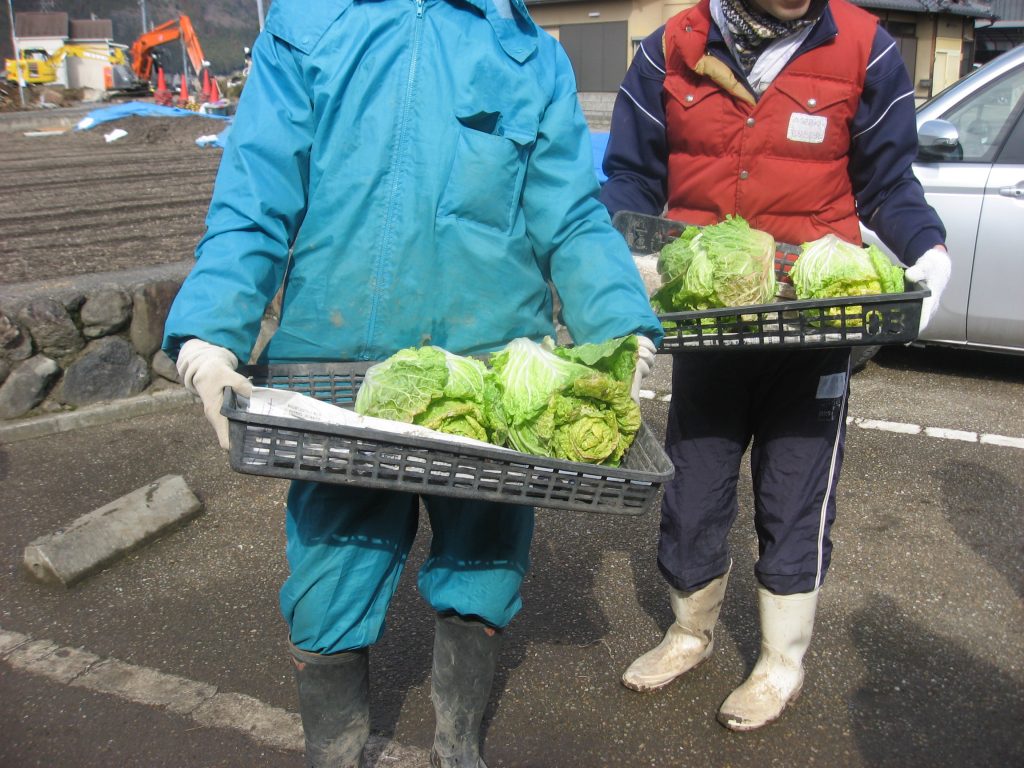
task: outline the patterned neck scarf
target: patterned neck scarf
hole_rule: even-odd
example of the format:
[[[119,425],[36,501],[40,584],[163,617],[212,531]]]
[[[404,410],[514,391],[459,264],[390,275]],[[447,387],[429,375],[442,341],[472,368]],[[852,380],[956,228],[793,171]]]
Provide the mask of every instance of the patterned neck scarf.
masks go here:
[[[789,36],[816,22],[825,4],[824,2],[812,2],[809,11],[803,18],[790,21],[782,21],[753,6],[749,0],[721,0],[721,7],[733,40],[736,56],[745,73],[749,73],[765,45],[777,39]]]

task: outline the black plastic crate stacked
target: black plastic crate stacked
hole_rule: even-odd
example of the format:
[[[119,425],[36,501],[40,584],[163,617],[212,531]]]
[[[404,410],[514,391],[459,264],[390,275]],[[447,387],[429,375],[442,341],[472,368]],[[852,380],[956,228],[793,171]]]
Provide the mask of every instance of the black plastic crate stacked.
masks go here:
[[[907,282],[905,293],[823,299],[795,299],[789,273],[800,252],[798,245],[777,244],[775,268],[780,288],[777,303],[659,314],[666,336],[659,351],[667,353],[696,350],[729,350],[781,346],[799,348],[907,343],[917,339],[923,299],[931,293],[917,284]],[[672,220],[630,212],[618,212],[612,222],[623,235],[633,254],[654,255],[680,235],[686,225]]]
[[[546,508],[621,514],[639,514],[650,508],[660,485],[674,474],[673,466],[650,429],[643,423],[621,466],[616,468],[534,456],[493,447],[460,444],[438,439],[404,435],[358,427],[330,425],[247,412],[246,399],[227,388],[222,411],[229,421],[230,465],[236,471],[256,475],[531,505]],[[331,364],[296,364],[244,367],[239,371],[252,378],[254,385],[292,390],[335,405],[351,408],[370,363],[339,363]]]

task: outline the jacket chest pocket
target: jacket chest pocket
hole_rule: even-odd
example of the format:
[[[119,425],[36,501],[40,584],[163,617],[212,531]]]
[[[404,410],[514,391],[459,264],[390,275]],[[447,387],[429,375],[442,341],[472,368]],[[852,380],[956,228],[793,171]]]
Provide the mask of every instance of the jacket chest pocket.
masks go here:
[[[774,127],[769,153],[778,156],[811,160],[831,160],[848,154],[850,143],[850,125],[860,92],[852,81],[795,75],[784,75],[775,81],[761,103],[761,119],[769,119]]]
[[[502,126],[502,116],[498,113],[480,113],[460,118],[455,150],[447,183],[439,201],[438,216],[448,216],[468,221],[504,232],[511,230],[522,191],[529,151],[536,139],[536,128],[506,128]]]
[[[704,79],[694,80],[669,71],[664,84],[667,136],[670,151],[681,152],[688,154],[718,156],[726,152],[732,121],[727,110],[734,111],[738,109],[718,86]]]

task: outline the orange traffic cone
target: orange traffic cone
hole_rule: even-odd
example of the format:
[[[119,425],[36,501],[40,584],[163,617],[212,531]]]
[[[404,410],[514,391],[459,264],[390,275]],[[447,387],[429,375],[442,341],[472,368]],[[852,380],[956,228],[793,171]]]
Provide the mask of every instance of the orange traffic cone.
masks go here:
[[[182,107],[186,106],[189,100],[188,89],[188,76],[186,70],[181,79],[179,102]]]
[[[221,101],[222,97],[219,90],[219,86],[216,78],[210,78],[210,92],[208,101],[211,103],[215,103]]]
[[[209,71],[205,68],[203,69],[202,98],[203,102],[211,102],[211,93]]]
[[[172,96],[167,87],[163,68],[158,68],[157,88],[154,93],[154,100],[157,105],[167,106],[172,103]]]

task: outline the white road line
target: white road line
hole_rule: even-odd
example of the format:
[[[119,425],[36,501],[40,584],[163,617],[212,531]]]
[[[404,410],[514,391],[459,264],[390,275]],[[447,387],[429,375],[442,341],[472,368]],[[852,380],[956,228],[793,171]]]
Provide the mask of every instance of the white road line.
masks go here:
[[[918,425],[906,423],[882,421],[857,417],[848,417],[847,424],[858,426],[865,429],[870,429],[905,434],[920,434],[923,428]]]
[[[1020,449],[1024,449],[1024,438],[937,427],[925,426],[909,423],[887,421],[850,416],[846,424],[864,429],[884,431],[902,434],[920,434],[933,438],[975,443]],[[640,390],[640,398],[664,402],[671,402],[671,394],[660,395],[650,390]]]
[[[235,730],[266,746],[289,751],[304,751],[304,739],[299,715],[271,706],[244,694],[220,691],[214,686],[124,662],[114,658],[103,659],[80,648],[60,647],[48,640],[34,640],[26,635],[0,629],[0,659],[14,669],[47,678],[58,683],[112,695],[136,703],[161,709],[190,718],[201,726]],[[428,753],[424,750],[401,746],[383,737],[372,735],[366,751],[393,768],[411,768],[428,764]]]
[[[932,427],[925,427],[924,431],[927,436],[943,439],[958,440],[966,442],[978,442],[978,433],[972,432]]]
[[[1024,449],[1024,438],[1018,438],[989,434],[982,434],[979,441],[984,444],[989,444],[1007,447],[1012,447]]]
[[[849,417],[847,423],[866,429],[872,429],[909,434],[921,434],[933,438],[1024,449],[1024,438],[1022,438],[937,427],[929,427],[912,424],[866,419],[859,417]]]

